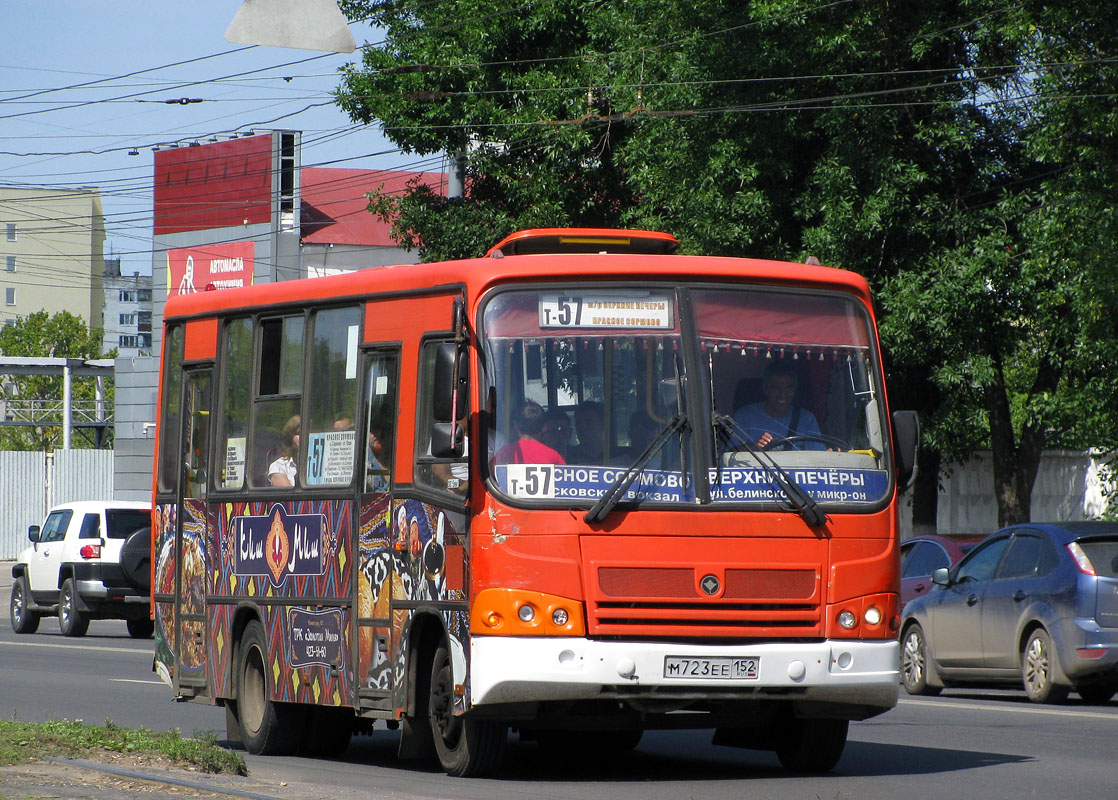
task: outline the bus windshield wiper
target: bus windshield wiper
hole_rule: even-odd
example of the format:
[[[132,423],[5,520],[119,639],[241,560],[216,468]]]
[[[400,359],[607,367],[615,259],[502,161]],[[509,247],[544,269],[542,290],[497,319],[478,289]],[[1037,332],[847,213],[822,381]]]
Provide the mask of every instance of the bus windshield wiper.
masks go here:
[[[753,457],[773,483],[779,487],[793,508],[810,527],[821,527],[826,521],[826,514],[819,507],[816,502],[767,452],[750,444],[747,433],[731,416],[714,411],[713,416],[713,424],[716,434],[716,439],[728,444],[736,439]],[[718,466],[719,481],[721,474],[721,453],[715,453]]]
[[[584,521],[591,524],[602,521],[614,509],[637,476],[641,473],[647,464],[667,443],[677,433],[686,428],[688,422],[685,413],[678,413],[670,419],[653,440],[628,468],[616,479],[584,516]]]

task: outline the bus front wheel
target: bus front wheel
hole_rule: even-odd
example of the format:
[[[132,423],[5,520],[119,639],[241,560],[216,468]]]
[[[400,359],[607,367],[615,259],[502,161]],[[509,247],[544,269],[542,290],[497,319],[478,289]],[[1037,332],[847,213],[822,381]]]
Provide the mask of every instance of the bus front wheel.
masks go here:
[[[793,719],[785,727],[776,748],[776,753],[782,765],[791,772],[804,773],[823,773],[832,770],[841,758],[847,738],[849,724],[848,720],[824,719]]]
[[[455,777],[480,777],[494,773],[501,760],[507,736],[507,726],[498,720],[474,719],[471,715],[455,715],[453,707],[454,695],[454,680],[450,654],[445,644],[441,644],[434,653],[429,684],[428,715],[436,752],[442,767],[448,775]]]
[[[238,683],[236,710],[243,744],[248,752],[259,755],[288,754],[293,753],[299,742],[302,731],[298,724],[296,707],[271,701],[269,689],[267,647],[264,630],[259,621],[248,622],[242,635],[237,673]]]

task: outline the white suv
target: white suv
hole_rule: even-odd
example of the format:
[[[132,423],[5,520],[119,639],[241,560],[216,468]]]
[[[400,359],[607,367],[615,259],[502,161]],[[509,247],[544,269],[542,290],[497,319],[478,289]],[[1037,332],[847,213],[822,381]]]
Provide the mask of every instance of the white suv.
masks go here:
[[[69,636],[84,636],[91,619],[126,619],[130,636],[137,638],[149,638],[155,626],[150,618],[150,505],[146,503],[85,501],[58,505],[50,510],[43,525],[29,527],[30,546],[20,553],[12,569],[14,579],[10,607],[11,624],[15,633],[31,633],[37,630],[41,616],[58,616],[62,634]]]

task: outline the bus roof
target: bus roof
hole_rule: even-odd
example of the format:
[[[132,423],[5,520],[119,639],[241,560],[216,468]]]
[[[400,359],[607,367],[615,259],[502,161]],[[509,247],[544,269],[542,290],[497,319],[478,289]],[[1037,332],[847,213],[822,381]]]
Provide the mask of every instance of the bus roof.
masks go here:
[[[769,260],[720,256],[683,256],[630,252],[594,253],[541,253],[370,268],[333,276],[287,281],[168,297],[164,312],[165,319],[207,316],[222,312],[258,309],[263,306],[286,306],[375,295],[450,292],[465,288],[471,298],[496,285],[511,282],[632,280],[676,282],[709,281],[814,288],[841,288],[869,302],[870,294],[866,280],[857,273],[835,268]]]

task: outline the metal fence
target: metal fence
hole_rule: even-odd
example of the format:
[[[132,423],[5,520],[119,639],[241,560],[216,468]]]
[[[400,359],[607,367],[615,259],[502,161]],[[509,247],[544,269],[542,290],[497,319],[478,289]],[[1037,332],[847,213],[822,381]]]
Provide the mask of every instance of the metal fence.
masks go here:
[[[0,451],[0,559],[12,559],[28,544],[27,535],[28,525],[41,524],[48,508],[59,503],[91,499],[113,499],[114,453],[108,450],[62,450],[52,453]]]

